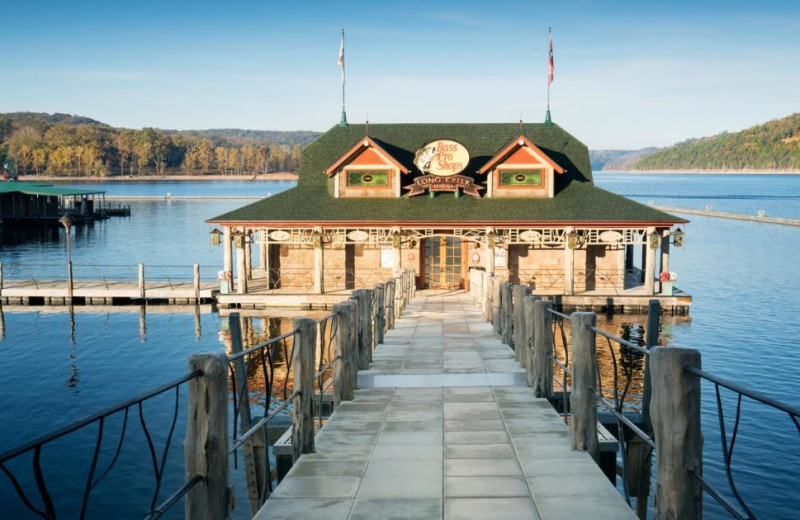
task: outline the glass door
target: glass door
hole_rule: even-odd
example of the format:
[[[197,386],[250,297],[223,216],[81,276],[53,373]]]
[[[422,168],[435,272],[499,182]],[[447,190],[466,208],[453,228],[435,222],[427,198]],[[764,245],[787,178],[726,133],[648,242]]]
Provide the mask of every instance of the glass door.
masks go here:
[[[435,237],[424,240],[424,284],[426,288],[441,288],[452,289],[461,287],[462,279],[462,244],[460,239],[455,237]]]

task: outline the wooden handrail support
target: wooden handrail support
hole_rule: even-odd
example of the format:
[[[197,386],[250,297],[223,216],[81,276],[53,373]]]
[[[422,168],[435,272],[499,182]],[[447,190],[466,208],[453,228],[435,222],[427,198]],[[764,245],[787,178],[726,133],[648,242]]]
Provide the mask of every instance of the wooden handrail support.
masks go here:
[[[701,367],[701,355],[699,350],[669,347],[655,348],[649,357],[653,390],[650,412],[657,451],[656,488],[654,520],[700,520],[702,516],[702,488],[689,474],[690,470],[702,476],[701,389],[701,379],[683,369],[687,366]]]
[[[595,461],[599,462],[599,450],[597,434],[597,405],[593,392],[596,388],[596,379],[597,367],[595,341],[595,333],[592,329],[596,323],[596,314],[589,312],[576,312],[571,315],[573,374],[573,385],[570,403],[573,416],[570,424],[572,449],[588,452]]]
[[[145,266],[141,262],[138,266],[138,278],[139,298],[145,298]]]
[[[529,345],[527,341],[526,327],[526,323],[524,311],[524,298],[532,293],[530,287],[523,285],[516,284],[511,287],[512,293],[512,297],[510,301],[512,304],[512,344],[514,347],[516,358],[524,368],[528,365],[529,351]]]
[[[358,361],[357,354],[356,305],[353,301],[335,304],[333,308],[335,315],[337,333],[334,339],[335,360],[333,369],[334,387],[334,407],[338,407],[341,402],[353,399],[357,381]]]
[[[549,311],[552,307],[552,301],[537,299],[534,302],[530,296],[526,298],[526,305],[530,302],[533,307],[533,312],[526,311],[526,319],[532,315],[535,333],[533,339],[533,348],[529,365],[529,383],[533,388],[536,397],[546,398],[551,401],[553,397],[553,365],[551,357],[554,351],[552,328],[552,315]]]
[[[293,327],[299,332],[295,335],[293,353],[293,368],[294,388],[298,394],[294,400],[293,429],[292,435],[293,453],[294,462],[303,454],[314,452],[314,386],[316,366],[315,359],[316,333],[316,321],[311,318],[296,318],[293,322]]]
[[[374,307],[374,341],[376,346],[383,343],[385,330],[385,321],[386,315],[385,310],[385,302],[386,284],[381,283],[374,285],[374,294],[376,299],[376,303]]]
[[[227,357],[223,354],[194,354],[188,357],[188,372],[202,371],[202,376],[191,379],[188,383],[188,405],[186,435],[184,443],[185,471],[188,478],[199,475],[204,479],[186,495],[185,506],[185,516],[194,520],[214,520],[230,518],[231,508],[230,480],[228,458],[228,366]]]

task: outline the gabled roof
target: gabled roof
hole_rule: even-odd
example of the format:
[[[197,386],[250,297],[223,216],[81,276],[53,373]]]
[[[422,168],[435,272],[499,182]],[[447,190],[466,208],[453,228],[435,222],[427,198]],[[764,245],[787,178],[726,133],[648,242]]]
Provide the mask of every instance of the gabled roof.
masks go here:
[[[470,153],[470,163],[462,173],[481,183],[486,178],[475,173],[510,143],[510,138],[521,134],[564,169],[564,174],[555,177],[555,197],[536,199],[455,197],[451,194],[440,194],[433,198],[425,196],[389,198],[334,198],[335,179],[320,174],[341,158],[344,153],[362,140],[366,130],[365,125],[335,126],[304,149],[297,187],[211,219],[207,222],[224,225],[259,225],[273,227],[302,227],[313,225],[360,227],[369,225],[480,225],[484,226],[563,225],[597,225],[666,226],[687,221],[594,186],[587,147],[558,125],[502,123],[498,124],[371,124],[369,128],[371,139],[401,164],[408,165],[412,178],[423,174],[413,165],[414,153],[427,143],[439,139],[452,139],[464,145]]]
[[[0,193],[9,193],[18,192],[28,195],[51,196],[67,196],[72,195],[79,196],[106,193],[102,190],[87,190],[75,188],[54,186],[50,184],[37,183],[18,181],[9,181],[5,182],[0,182]]]
[[[326,175],[331,176],[337,172],[342,166],[353,161],[365,152],[371,149],[376,151],[378,155],[387,162],[392,164],[398,168],[402,173],[409,173],[410,170],[399,162],[368,136],[362,139],[332,165],[324,171]]]
[[[532,151],[546,163],[553,167],[554,171],[560,174],[564,174],[564,169],[555,162],[551,158],[535,145],[524,135],[520,135],[515,138],[505,147],[491,158],[486,164],[478,170],[477,174],[483,174],[493,168],[499,163],[505,160],[519,150],[525,147]]]

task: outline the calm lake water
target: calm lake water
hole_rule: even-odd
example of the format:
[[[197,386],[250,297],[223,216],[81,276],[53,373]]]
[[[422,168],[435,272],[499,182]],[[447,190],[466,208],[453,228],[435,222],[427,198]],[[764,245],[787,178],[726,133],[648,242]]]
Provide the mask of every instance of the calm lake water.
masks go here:
[[[188,353],[223,349],[219,334],[224,322],[214,313],[173,313],[168,308],[148,309],[143,332],[140,312],[100,312],[84,306],[72,317],[62,309],[3,309],[0,348],[5,358],[0,374],[4,383],[0,398],[0,451],[184,374]],[[694,296],[690,320],[665,318],[662,335],[671,345],[701,349],[705,369],[793,404],[800,402],[800,329],[796,315],[800,302],[800,276],[795,264],[800,254],[800,228],[690,216],[684,248],[673,249],[670,268],[678,274],[678,286]],[[242,200],[132,202],[131,218],[114,218],[73,231],[73,260],[75,264],[107,264],[189,265],[199,263],[213,273],[220,268],[222,250],[211,246],[204,220],[245,204]],[[595,173],[597,185],[645,203],[751,213],[763,208],[768,216],[800,218],[800,176],[730,175],[638,175]],[[737,485],[760,518],[796,519],[800,481],[800,436],[788,418],[746,400],[732,466]],[[147,509],[154,479],[137,416],[130,419],[136,424],[116,471],[93,493],[92,506],[97,518],[113,508],[116,518],[141,518],[139,512]],[[289,182],[204,182],[95,185],[111,195],[213,195],[266,195],[294,186]],[[66,262],[64,233],[57,230],[31,237],[3,229],[0,241],[0,259],[3,263],[56,264]],[[70,441],[66,450],[46,449],[43,463],[51,484],[70,482],[79,490],[86,475],[95,430]],[[724,486],[725,476],[720,460],[719,433],[713,387],[704,386],[705,473],[717,486]],[[171,396],[144,408],[157,438],[164,439],[171,416]],[[7,518],[30,518],[0,474],[0,503]],[[176,441],[170,452],[171,467],[165,497],[182,479],[181,413]],[[710,498],[705,498],[705,518],[728,518]],[[55,492],[61,497],[58,506],[73,512],[81,497]],[[723,393],[730,436],[734,401]],[[621,330],[633,320],[620,315],[607,325]],[[237,502],[240,516],[248,508],[241,497]],[[182,517],[181,506],[171,517]]]

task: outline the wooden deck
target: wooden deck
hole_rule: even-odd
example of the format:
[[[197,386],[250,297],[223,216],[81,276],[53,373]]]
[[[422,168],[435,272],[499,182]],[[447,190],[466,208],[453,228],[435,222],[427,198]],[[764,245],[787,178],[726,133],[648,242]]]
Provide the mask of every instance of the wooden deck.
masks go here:
[[[192,282],[179,283],[159,282],[146,282],[143,292],[138,282],[75,281],[73,289],[73,302],[77,299],[87,304],[100,304],[127,303],[137,300],[163,300],[173,303],[187,303],[202,300],[211,300],[219,288],[218,284],[200,284],[199,291]],[[28,304],[38,300],[44,304],[64,304],[68,294],[68,285],[66,281],[42,281],[35,283],[28,281],[16,281],[4,280],[0,294],[3,304]]]
[[[440,293],[420,290],[375,352],[369,370],[359,372],[359,388],[353,401],[341,403],[316,439],[316,453],[302,456],[255,517],[260,520],[308,518],[345,519],[403,518],[440,519],[632,519],[637,517],[587,453],[570,450],[569,430],[547,400],[535,398],[513,353],[483,319],[480,311],[465,292]]]

